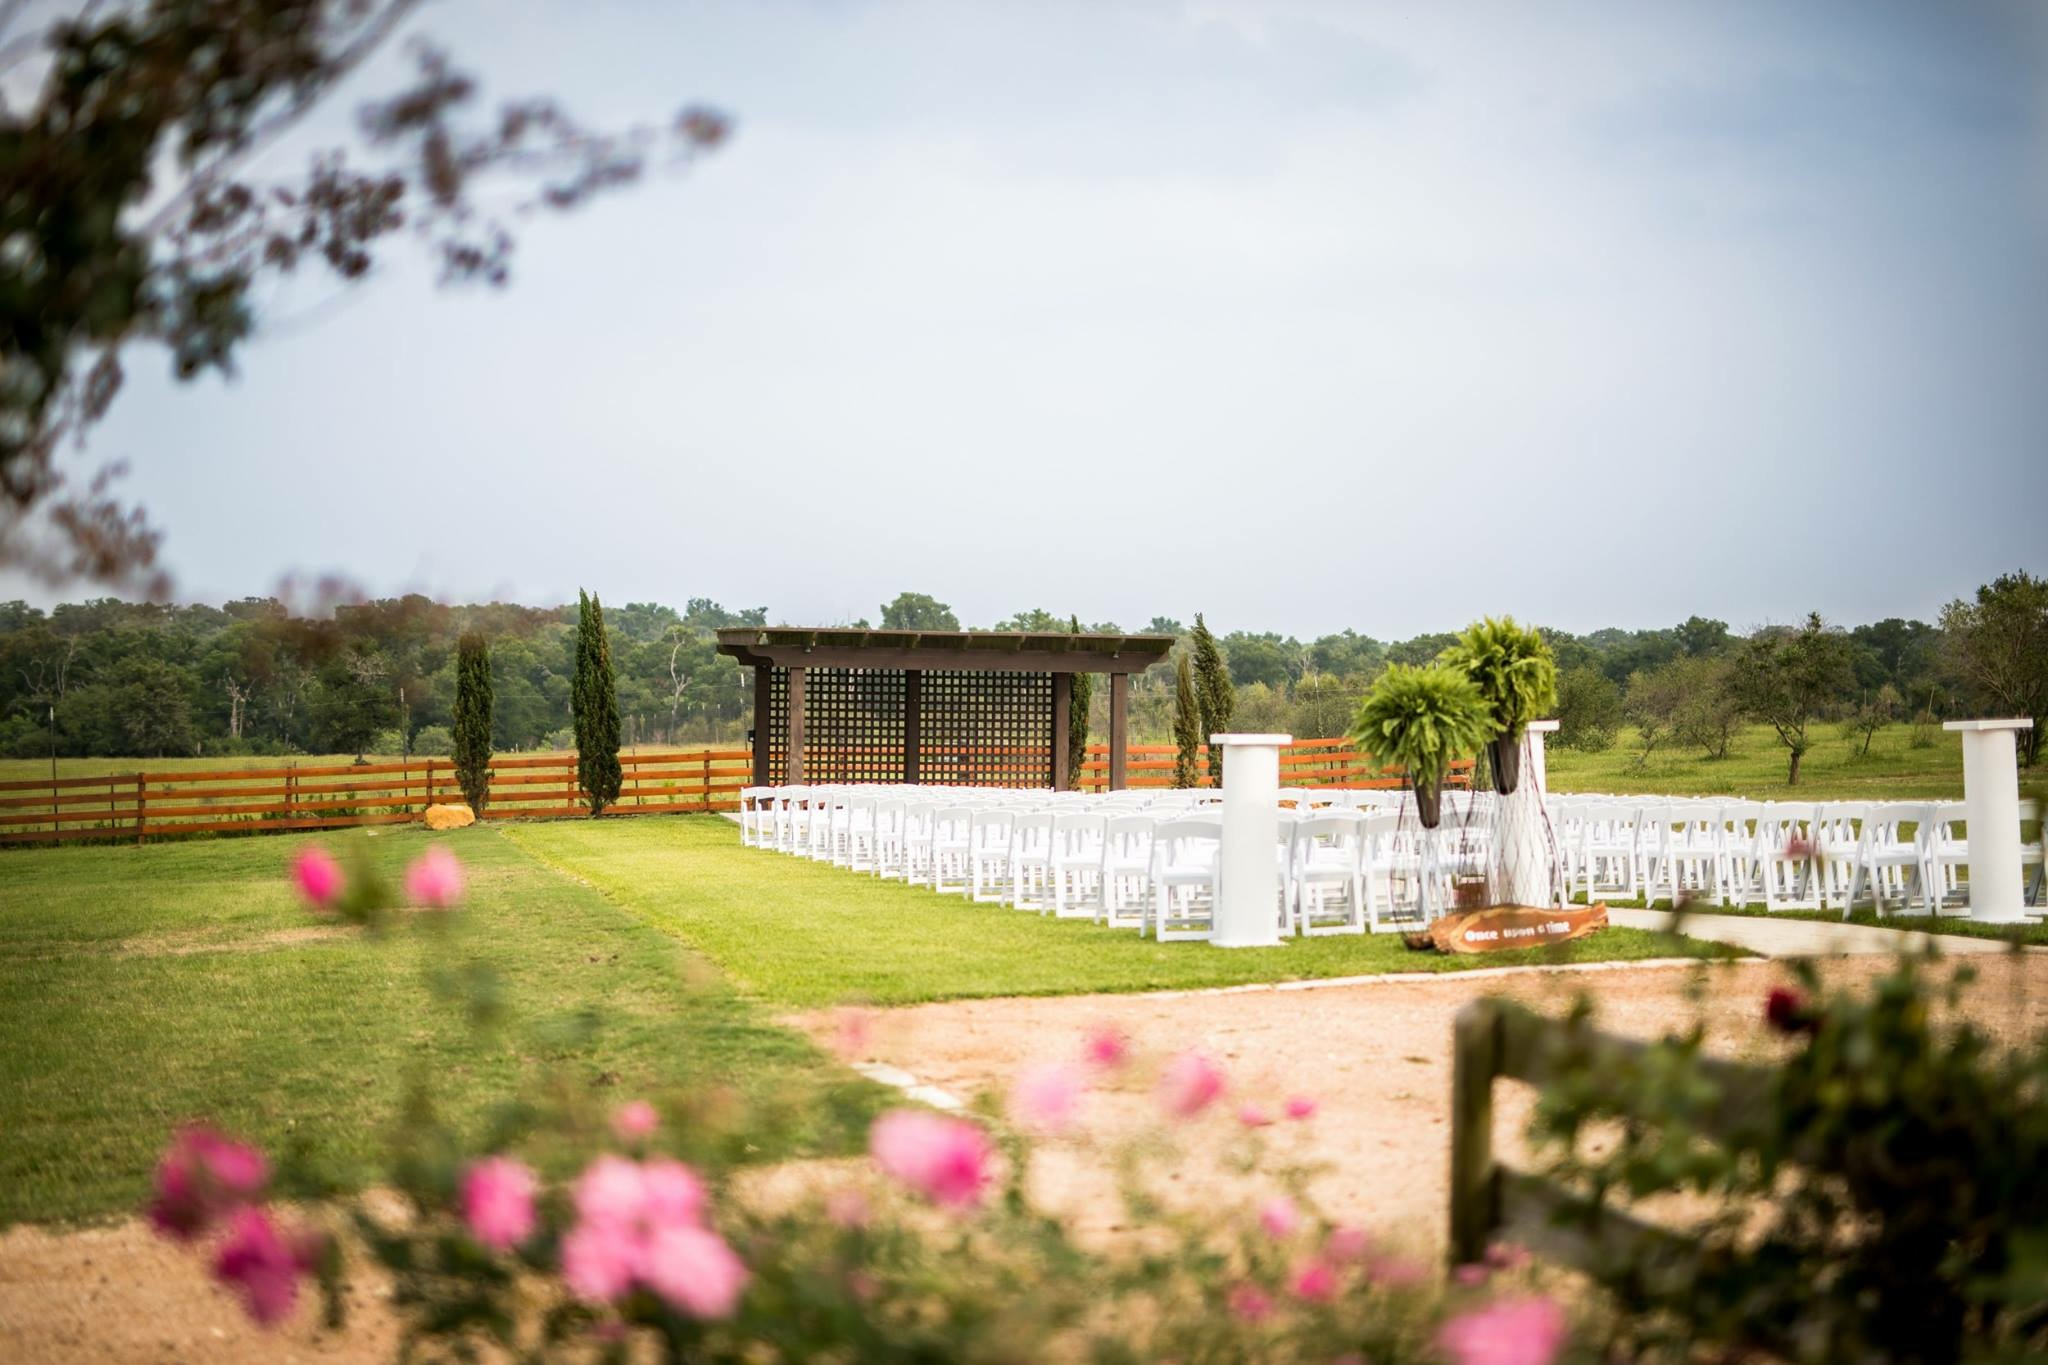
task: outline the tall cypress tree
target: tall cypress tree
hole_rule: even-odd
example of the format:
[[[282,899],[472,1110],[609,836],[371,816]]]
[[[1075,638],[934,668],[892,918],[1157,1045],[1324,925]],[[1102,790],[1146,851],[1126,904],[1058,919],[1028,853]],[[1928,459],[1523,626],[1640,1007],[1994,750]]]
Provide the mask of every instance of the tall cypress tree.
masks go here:
[[[1191,788],[1199,783],[1199,749],[1202,742],[1200,709],[1188,652],[1184,651],[1178,657],[1176,668],[1175,708],[1173,729],[1176,747],[1175,788]]]
[[[1093,688],[1093,675],[1086,673],[1074,673],[1072,679],[1069,712],[1068,751],[1068,769],[1071,783],[1076,789],[1080,788],[1088,741],[1089,719]],[[1070,618],[1070,633],[1077,635],[1081,633],[1078,616]]]
[[[453,715],[453,755],[457,780],[472,811],[481,819],[489,797],[489,766],[492,753],[494,692],[487,639],[480,631],[465,631],[458,640],[457,681]]]
[[[620,721],[613,669],[599,599],[579,589],[579,614],[576,665],[571,697],[578,754],[578,779],[594,816],[616,801],[623,781],[619,759]]]
[[[1228,732],[1234,709],[1234,689],[1220,647],[1206,625],[1202,614],[1197,613],[1191,639],[1203,742],[1215,734]],[[1223,778],[1223,755],[1220,746],[1211,746],[1209,758],[1209,770],[1214,784],[1220,786]]]

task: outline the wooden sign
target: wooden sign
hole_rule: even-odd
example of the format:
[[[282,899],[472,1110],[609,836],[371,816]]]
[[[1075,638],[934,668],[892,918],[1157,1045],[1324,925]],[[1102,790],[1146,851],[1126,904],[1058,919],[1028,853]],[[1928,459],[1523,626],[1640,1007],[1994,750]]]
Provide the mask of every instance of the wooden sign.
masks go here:
[[[1609,923],[1605,905],[1574,909],[1551,909],[1509,905],[1452,913],[1430,925],[1427,938],[1438,951],[1453,953],[1478,953],[1543,946],[1586,936]]]

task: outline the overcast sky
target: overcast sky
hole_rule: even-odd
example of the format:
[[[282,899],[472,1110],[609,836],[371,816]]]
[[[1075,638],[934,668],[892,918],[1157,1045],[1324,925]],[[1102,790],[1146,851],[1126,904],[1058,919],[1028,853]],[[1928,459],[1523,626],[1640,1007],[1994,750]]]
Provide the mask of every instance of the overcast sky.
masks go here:
[[[1574,630],[1718,615],[1740,628],[1817,609],[1846,622],[1933,612],[2002,569],[2048,569],[2048,7],[2030,4],[1249,3],[490,3],[434,5],[420,25],[482,71],[494,95],[549,91],[594,119],[662,118],[693,99],[730,111],[737,135],[713,160],[526,233],[508,291],[436,293],[420,265],[395,262],[355,297],[275,299],[234,383],[173,384],[160,354],[131,357],[132,385],[86,456],[134,460],[132,488],[165,526],[180,597],[211,600],[269,591],[284,573],[342,572],[373,591],[558,603],[583,584],[614,602],[708,596],[794,623],[851,621],[905,588],[934,593],[973,625],[1034,605],[1136,628],[1156,613],[1236,628],[1399,637],[1500,611]]]

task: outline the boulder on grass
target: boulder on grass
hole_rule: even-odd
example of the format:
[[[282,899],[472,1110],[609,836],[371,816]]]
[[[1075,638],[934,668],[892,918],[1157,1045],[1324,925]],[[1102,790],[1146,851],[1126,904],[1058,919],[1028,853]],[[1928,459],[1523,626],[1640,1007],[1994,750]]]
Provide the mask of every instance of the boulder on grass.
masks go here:
[[[430,805],[425,812],[425,823],[431,830],[442,830],[461,828],[474,824],[476,818],[470,807],[465,803]]]

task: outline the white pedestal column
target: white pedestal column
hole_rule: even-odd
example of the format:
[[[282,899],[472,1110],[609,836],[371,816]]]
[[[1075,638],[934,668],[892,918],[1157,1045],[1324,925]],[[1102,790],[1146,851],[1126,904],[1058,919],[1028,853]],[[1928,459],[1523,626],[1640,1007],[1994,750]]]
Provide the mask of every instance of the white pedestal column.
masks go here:
[[[1494,853],[1490,891],[1496,903],[1548,908],[1561,903],[1562,887],[1558,885],[1556,852],[1546,810],[1547,778],[1544,736],[1559,727],[1557,720],[1530,722],[1522,739],[1520,777],[1515,792],[1498,798],[1495,806]]]
[[[1943,729],[1962,733],[1967,823],[1970,919],[1981,922],[2013,923],[2024,921],[2020,847],[2020,830],[2015,731],[2032,728],[2031,718],[1948,721]]]
[[[1280,944],[1278,913],[1280,875],[1275,853],[1278,837],[1279,752],[1293,737],[1283,734],[1220,734],[1210,736],[1209,744],[1226,749],[1218,895],[1210,942],[1221,947],[1268,947]]]

